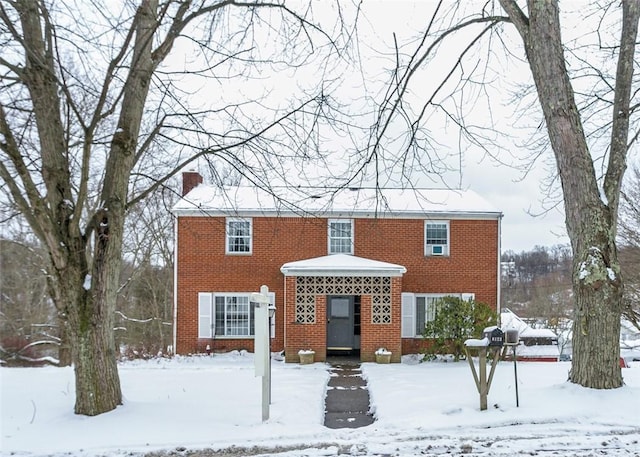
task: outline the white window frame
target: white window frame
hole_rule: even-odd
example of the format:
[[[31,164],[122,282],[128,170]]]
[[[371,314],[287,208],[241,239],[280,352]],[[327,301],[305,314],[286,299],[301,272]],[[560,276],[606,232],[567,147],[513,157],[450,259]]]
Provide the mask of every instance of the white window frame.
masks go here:
[[[418,321],[423,319],[420,316],[424,316],[422,326],[426,326],[426,323],[434,318],[435,309],[430,312],[426,309],[422,310],[418,308],[429,306],[428,299],[439,299],[450,296],[469,301],[474,299],[475,294],[471,293],[402,293],[401,304],[402,302],[401,310],[402,314],[401,325],[401,334],[402,338],[424,338],[423,332],[418,332]],[[424,303],[418,303],[424,298]]]
[[[428,257],[443,256],[450,256],[450,221],[446,220],[425,220],[424,225],[424,255]],[[427,236],[427,228],[432,225],[446,225],[446,243],[429,243],[429,239]],[[442,254],[434,254],[433,246],[442,246]]]
[[[251,311],[250,292],[207,292],[198,294],[198,338],[204,338],[237,339],[254,339],[255,326],[252,333],[252,323],[251,319],[252,313]],[[221,297],[239,297],[246,298],[249,306],[247,315],[248,323],[248,334],[221,335],[217,332],[216,317],[216,298]],[[275,318],[270,321],[270,334],[271,338],[275,338]],[[268,296],[271,304],[275,304],[275,292],[269,292]]]
[[[328,254],[345,254],[354,255],[354,223],[353,219],[329,219],[327,227],[328,239]],[[337,251],[332,248],[332,240],[338,240],[342,241],[347,239],[347,237],[336,237],[332,236],[332,225],[337,223],[343,224],[348,223],[350,227],[350,231],[348,239],[349,241],[349,251]]]
[[[226,254],[235,255],[252,255],[253,229],[253,223],[252,218],[227,218],[225,225],[225,250]],[[238,222],[247,223],[249,224],[248,244],[248,251],[241,251],[231,250],[234,243],[230,243],[231,238],[247,238],[246,235],[237,236],[233,233],[232,235],[231,224]]]

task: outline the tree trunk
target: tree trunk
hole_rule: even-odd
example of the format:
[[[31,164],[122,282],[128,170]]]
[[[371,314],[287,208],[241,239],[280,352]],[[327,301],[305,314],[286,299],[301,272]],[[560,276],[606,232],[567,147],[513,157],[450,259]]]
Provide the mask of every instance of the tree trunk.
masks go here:
[[[58,351],[58,366],[63,367],[71,366],[73,361],[72,356],[71,344],[68,327],[66,320],[60,314],[57,319],[58,323],[60,343]]]
[[[623,287],[615,242],[617,215],[617,201],[614,194],[608,195],[610,202],[603,202],[598,183],[565,63],[557,1],[528,1],[529,18],[525,17],[514,1],[500,0],[522,37],[544,115],[551,145],[554,152],[563,191],[567,231],[572,244],[573,260],[574,323],[572,368],[569,377],[572,382],[591,388],[615,388],[623,385],[619,361],[619,342]],[[611,168],[612,182],[622,178],[622,170]],[[611,155],[620,154],[623,162],[627,150],[612,150]]]
[[[56,269],[57,276],[54,293],[57,308],[65,315],[67,333],[71,346],[71,351],[75,374],[76,393],[75,414],[93,416],[112,410],[122,403],[122,396],[117,368],[113,330],[115,301],[112,297],[117,289],[117,279],[120,269],[119,242],[117,234],[113,239],[105,235],[107,231],[103,225],[100,230],[96,231],[92,269],[92,274],[88,274],[89,268],[85,260],[87,247],[82,237],[68,242],[76,249],[70,249],[64,268]]]
[[[75,413],[84,415],[93,416],[112,410],[122,403],[122,397],[116,361],[112,327],[104,322],[94,322],[81,328],[74,336],[73,352],[76,392]]]

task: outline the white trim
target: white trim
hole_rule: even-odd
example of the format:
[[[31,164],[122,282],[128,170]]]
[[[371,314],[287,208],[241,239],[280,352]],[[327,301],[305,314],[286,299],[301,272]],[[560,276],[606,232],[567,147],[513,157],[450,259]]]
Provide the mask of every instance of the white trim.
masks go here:
[[[327,219],[327,250],[328,254],[353,254],[355,242],[354,237],[354,224],[353,219]],[[350,230],[349,239],[350,243],[348,252],[333,252],[331,248],[331,242],[332,238],[331,234],[332,224],[334,223],[349,223]],[[335,238],[338,239],[343,239],[341,238]]]
[[[497,245],[498,243],[497,252],[497,290],[496,294],[497,298],[496,309],[498,317],[498,324],[500,324],[501,308],[501,228],[502,216],[497,220],[498,226],[498,234]]]
[[[253,219],[251,218],[231,217],[227,217],[225,221],[225,254],[230,255],[252,255],[253,233]],[[249,251],[230,251],[229,244],[230,231],[229,230],[229,224],[233,222],[249,222]]]
[[[434,220],[428,219],[424,221],[423,231],[423,235],[424,255],[428,257],[436,256],[438,257],[442,256],[445,257],[450,256],[450,247],[451,243],[450,228],[450,220]],[[427,227],[430,225],[436,225],[434,224],[445,225],[446,227],[446,238],[447,236],[446,244],[427,244]],[[434,254],[432,251],[433,246],[442,246],[442,254]]]
[[[173,309],[172,348],[172,355],[175,355],[177,350],[177,333],[178,303],[178,240],[178,218],[174,216],[174,254],[173,289]]]
[[[396,277],[401,276],[408,270],[403,266],[359,257],[345,254],[336,254],[286,263],[279,270],[286,276],[387,276]]]

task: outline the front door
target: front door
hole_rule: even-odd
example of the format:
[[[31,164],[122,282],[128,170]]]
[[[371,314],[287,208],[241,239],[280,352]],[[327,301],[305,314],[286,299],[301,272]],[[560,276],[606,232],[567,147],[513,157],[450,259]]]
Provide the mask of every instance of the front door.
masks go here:
[[[354,321],[354,296],[329,296],[327,300],[327,350],[351,350],[355,348]]]

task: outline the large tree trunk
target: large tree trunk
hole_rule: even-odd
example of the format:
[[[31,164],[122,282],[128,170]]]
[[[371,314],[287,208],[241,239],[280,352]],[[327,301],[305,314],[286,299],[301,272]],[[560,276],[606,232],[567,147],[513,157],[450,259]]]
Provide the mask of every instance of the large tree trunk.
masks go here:
[[[34,0],[19,0],[15,4],[21,23],[26,63],[23,69],[15,69],[29,91],[37,129],[42,168],[42,181],[46,187],[46,195],[42,197],[37,183],[32,180],[22,158],[18,143],[12,135],[4,110],[0,110],[0,129],[7,141],[5,149],[22,180],[24,191],[14,182],[7,171],[3,171],[3,179],[11,185],[11,193],[37,235],[47,247],[50,258],[53,280],[49,282],[49,289],[65,327],[71,346],[71,355],[76,375],[76,413],[91,416],[112,410],[123,401],[117,369],[113,331],[116,297],[121,266],[121,254],[130,174],[135,163],[142,118],[152,75],[158,63],[169,50],[179,30],[174,30],[154,59],[152,53],[153,37],[158,25],[156,21],[158,0],[142,0],[133,23],[133,45],[129,71],[123,87],[118,123],[108,153],[100,197],[101,207],[91,217],[84,232],[79,228],[85,209],[91,150],[96,124],[84,124],[86,129],[83,147],[82,179],[80,187],[72,180],[69,148],[64,124],[61,119],[61,94],[68,95],[60,86],[55,58],[55,33],[45,7]],[[183,16],[188,7],[187,2],[178,11]]]
[[[619,124],[613,128],[614,135],[605,185],[606,203],[601,197],[598,183],[565,63],[557,1],[528,1],[528,19],[513,0],[500,0],[522,37],[543,111],[563,190],[567,229],[573,252],[573,283],[574,301],[573,356],[570,380],[583,386],[595,388],[615,388],[623,385],[619,361],[619,342],[623,287],[615,242],[617,223],[618,196],[625,165],[627,130],[624,125],[625,115],[628,128],[628,103],[632,69],[626,67],[617,74],[615,116]],[[635,30],[623,27],[623,35],[632,35],[626,50],[623,45],[618,63],[626,61],[632,68],[633,54],[633,41],[637,33],[637,2],[626,3],[625,8],[635,3],[636,12],[630,15],[625,9],[625,17],[635,22]]]
[[[67,250],[69,254],[61,268],[55,268],[56,280],[53,284],[52,294],[57,307],[66,320],[66,331],[71,345],[71,356],[75,373],[76,394],[75,413],[92,416],[112,410],[122,403],[122,396],[117,368],[113,330],[114,324],[115,294],[120,266],[118,236],[112,237],[106,219],[101,217],[102,225],[96,230],[92,267],[86,261],[87,243],[80,237],[74,239],[68,238],[68,246],[76,248]]]
[[[572,367],[569,380],[584,386],[595,388],[614,388],[622,385],[619,354],[620,315],[622,307],[622,286],[615,242],[615,229],[609,209],[601,199],[595,172],[566,68],[560,32],[559,13],[556,2],[529,2],[529,37],[525,46],[543,110],[562,185],[568,235],[571,241],[573,256],[574,321]]]

